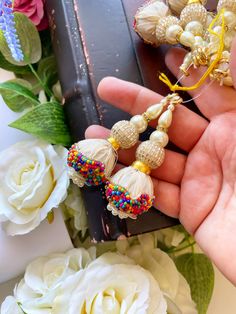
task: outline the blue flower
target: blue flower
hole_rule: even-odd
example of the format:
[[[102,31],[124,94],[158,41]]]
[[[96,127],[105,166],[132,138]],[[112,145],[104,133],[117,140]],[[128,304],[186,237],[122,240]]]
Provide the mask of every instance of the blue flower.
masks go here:
[[[14,59],[19,62],[24,60],[24,56],[21,47],[20,41],[18,37],[17,32],[15,28],[15,24],[13,12],[13,8],[12,1],[8,0],[0,0],[0,28],[3,32],[5,38],[7,42],[9,48]]]

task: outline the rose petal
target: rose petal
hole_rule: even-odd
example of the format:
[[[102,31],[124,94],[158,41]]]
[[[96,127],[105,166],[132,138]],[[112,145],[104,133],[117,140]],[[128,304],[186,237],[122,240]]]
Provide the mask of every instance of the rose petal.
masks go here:
[[[23,312],[18,305],[16,299],[14,297],[10,296],[8,296],[4,301],[1,306],[1,314],[23,314]]]

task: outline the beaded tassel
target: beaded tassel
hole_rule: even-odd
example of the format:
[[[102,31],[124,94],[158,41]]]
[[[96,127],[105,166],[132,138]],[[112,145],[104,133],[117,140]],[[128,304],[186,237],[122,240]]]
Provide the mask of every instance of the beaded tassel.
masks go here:
[[[169,44],[173,45],[180,44],[185,47],[190,51],[186,56],[180,69],[184,75],[188,76],[188,71],[191,66],[198,67],[203,66],[207,66],[209,70],[200,82],[191,87],[191,89],[197,88],[205,81],[208,76],[212,79],[217,81],[222,85],[233,86],[233,83],[229,68],[230,52],[233,39],[236,34],[236,0],[220,0],[217,9],[217,13],[213,19],[213,13],[209,13],[204,6],[207,2],[204,0],[188,0],[168,1],[169,8],[161,2],[157,0],[149,2],[139,9],[135,16],[135,30],[145,42],[157,46],[164,44]],[[159,79],[169,86],[172,91],[187,90],[171,84],[169,80],[162,74]],[[156,18],[152,18],[155,14]]]
[[[136,160],[130,167],[124,168],[117,172],[106,184],[106,196],[109,203],[107,209],[112,212],[113,215],[117,215],[121,218],[130,218],[135,219],[140,215],[148,211],[151,206],[152,206],[154,198],[154,192],[152,180],[149,175],[152,169],[159,167],[163,163],[165,156],[165,152],[164,148],[167,144],[169,139],[168,138],[167,131],[172,122],[172,113],[174,110],[176,105],[181,103],[182,99],[176,94],[168,95],[168,105],[167,110],[163,112],[158,121],[157,129],[151,135],[149,140],[141,143],[136,152]]]
[[[158,103],[151,106],[143,114],[132,117],[130,121],[119,121],[112,127],[110,136],[107,140],[101,139],[90,139],[81,141],[75,144],[70,148],[67,161],[69,177],[73,180],[74,183],[81,187],[85,184],[89,186],[96,186],[105,182],[107,178],[109,178],[116,163],[117,159],[117,150],[120,148],[127,149],[135,145],[139,139],[139,134],[145,131],[148,125],[148,122],[154,119],[158,118],[167,102],[168,102],[168,96]]]

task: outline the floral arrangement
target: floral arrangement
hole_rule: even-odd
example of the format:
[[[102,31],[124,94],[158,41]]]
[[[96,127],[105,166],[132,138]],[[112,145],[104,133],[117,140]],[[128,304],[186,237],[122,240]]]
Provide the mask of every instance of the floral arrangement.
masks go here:
[[[1,309],[1,314],[30,313],[150,313],[176,313],[191,314],[206,313],[214,282],[212,266],[206,257],[201,254],[186,253],[178,256],[179,252],[186,248],[186,243],[190,240],[185,232],[180,231],[176,228],[157,232],[106,245],[104,254],[103,244],[98,245],[96,251],[95,247],[73,249],[63,254],[55,254],[45,257],[40,257],[28,265],[24,277],[14,289],[14,296],[7,297],[3,303]],[[157,243],[167,250],[169,254],[158,248]],[[193,291],[191,297],[190,285]],[[189,285],[185,277],[190,281]]]
[[[57,206],[62,211],[75,248],[65,253],[56,253],[36,259],[27,266],[24,277],[16,286],[12,296],[8,296],[1,306],[1,314],[66,313],[139,313],[202,314],[206,313],[212,294],[214,283],[214,271],[211,263],[205,255],[197,253],[193,238],[180,226],[110,243],[91,244],[87,231],[87,220],[80,189],[69,181],[65,165],[68,152],[66,148],[72,143],[63,110],[61,93],[57,75],[56,64],[53,54],[43,0],[0,0],[0,67],[15,74],[15,79],[0,84],[0,92],[8,108],[21,116],[9,126],[34,135],[35,139],[18,143],[1,152],[0,165],[0,220],[7,236],[19,236],[30,232],[46,219],[53,224],[53,211]]]

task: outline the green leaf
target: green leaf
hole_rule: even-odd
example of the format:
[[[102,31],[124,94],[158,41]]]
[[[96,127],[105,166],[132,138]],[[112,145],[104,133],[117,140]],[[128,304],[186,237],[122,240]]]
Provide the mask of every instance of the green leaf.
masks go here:
[[[17,33],[20,40],[21,45],[24,56],[24,61],[19,62],[15,60],[12,56],[2,31],[0,31],[0,50],[3,55],[7,61],[15,65],[25,65],[35,63],[41,59],[42,51],[41,43],[38,31],[34,24],[30,20],[30,19],[23,14],[16,12],[14,14]]]
[[[14,65],[6,60],[1,52],[0,53],[0,68],[1,68],[8,71],[13,72],[18,75],[21,74],[19,75],[30,73],[30,70],[28,66],[18,66]]]
[[[70,146],[72,142],[68,127],[66,123],[63,108],[63,106],[58,103],[54,102],[55,103],[49,102],[35,107],[17,120],[8,126],[13,127],[28,133],[32,134],[53,144],[60,144],[66,146]]]
[[[0,93],[2,96],[5,102],[12,111],[19,112],[23,111],[25,109],[30,108],[39,104],[39,101],[38,101],[36,96],[31,92],[31,84],[28,82],[24,80],[20,79],[15,79],[2,83],[0,83]]]
[[[38,70],[37,72],[39,76],[43,83],[49,87],[49,88],[53,86],[58,80],[57,70],[56,61],[54,56],[50,56],[41,60],[39,63]]]
[[[208,258],[203,254],[198,254],[188,253],[178,256],[175,260],[176,266],[180,272],[185,278],[189,284],[191,289],[191,293],[193,300],[197,303],[198,314],[206,314],[212,296],[214,285],[214,270],[212,264]]]

